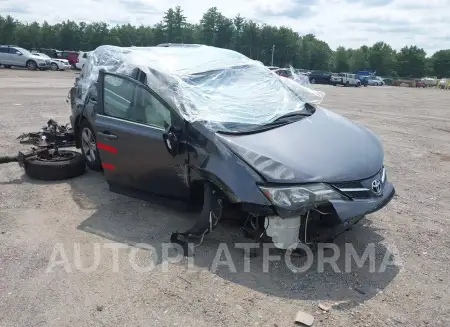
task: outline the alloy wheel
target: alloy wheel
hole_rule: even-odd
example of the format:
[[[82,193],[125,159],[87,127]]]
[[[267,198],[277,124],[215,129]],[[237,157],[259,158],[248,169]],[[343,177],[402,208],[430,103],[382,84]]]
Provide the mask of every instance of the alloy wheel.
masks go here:
[[[82,149],[87,161],[91,163],[95,162],[96,158],[96,154],[97,150],[95,138],[92,132],[89,128],[83,128],[81,135],[81,137]]]

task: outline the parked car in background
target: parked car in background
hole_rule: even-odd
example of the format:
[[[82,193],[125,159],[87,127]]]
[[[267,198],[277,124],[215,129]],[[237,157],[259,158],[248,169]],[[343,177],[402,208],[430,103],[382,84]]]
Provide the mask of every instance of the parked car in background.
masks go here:
[[[310,83],[313,84],[330,84],[331,80],[331,72],[323,71],[311,71],[308,75]]]
[[[379,78],[381,77],[375,76],[369,76],[367,77],[368,83],[368,85],[377,86],[381,86],[385,84],[383,80],[383,79]]]
[[[288,68],[281,68],[273,70],[273,72],[280,76],[288,78],[293,78],[291,70]]]
[[[71,65],[74,69],[76,68],[77,58],[78,60],[79,52],[77,51],[69,51],[65,50],[63,51],[58,51],[57,54],[59,59],[67,59]]]
[[[30,52],[35,53],[42,53],[53,59],[58,59],[59,57],[58,52],[60,51],[56,49],[42,48],[34,48],[30,50],[32,51]]]
[[[437,77],[425,77],[421,79],[425,84],[427,87],[431,87],[431,86],[435,87],[438,83],[439,79],[438,81]]]
[[[332,76],[331,80],[331,84],[335,86],[337,85],[350,86],[358,87],[362,85],[361,81],[357,77],[355,74],[345,73],[340,73]]]
[[[416,88],[425,88],[427,87],[424,81],[422,80],[416,80]]]
[[[5,68],[9,68],[13,66],[20,67],[25,67],[31,70],[42,69],[40,70],[49,69],[51,64],[51,60],[40,57],[33,54],[29,51],[25,49],[16,46],[10,45],[0,45],[0,65],[3,65]]]
[[[50,57],[46,54],[45,53],[41,53],[33,52],[33,54],[42,58],[51,60],[50,67],[52,70],[56,71],[61,70],[72,69],[72,67],[67,59],[55,59]]]
[[[87,61],[89,52],[84,52],[80,51],[76,62],[76,68],[80,70],[81,70]]]

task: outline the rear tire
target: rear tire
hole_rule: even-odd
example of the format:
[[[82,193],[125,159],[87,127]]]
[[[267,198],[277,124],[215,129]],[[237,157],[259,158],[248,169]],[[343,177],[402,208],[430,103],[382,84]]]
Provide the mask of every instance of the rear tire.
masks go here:
[[[58,65],[55,63],[51,63],[51,70],[56,71],[60,70],[59,69]]]
[[[79,135],[82,153],[85,159],[86,164],[91,170],[96,171],[102,171],[102,166],[100,157],[98,149],[96,143],[96,139],[95,134],[93,129],[87,120],[84,118],[80,125],[79,131]]]
[[[65,150],[58,150],[61,156],[50,159],[43,158],[37,155],[24,159],[24,166],[25,172],[30,178],[40,180],[61,180],[73,178],[81,175],[85,173],[86,169],[84,158],[82,154],[78,152]]]

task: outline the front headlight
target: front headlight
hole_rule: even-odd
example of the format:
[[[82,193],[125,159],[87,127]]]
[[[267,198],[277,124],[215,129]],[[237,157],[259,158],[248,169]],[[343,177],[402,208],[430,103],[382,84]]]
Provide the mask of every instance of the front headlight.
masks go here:
[[[274,205],[291,210],[298,209],[310,205],[314,205],[326,202],[330,200],[344,200],[344,197],[333,189],[325,184],[319,183],[311,184],[299,186],[285,187],[266,187],[260,186],[260,188],[263,193]]]

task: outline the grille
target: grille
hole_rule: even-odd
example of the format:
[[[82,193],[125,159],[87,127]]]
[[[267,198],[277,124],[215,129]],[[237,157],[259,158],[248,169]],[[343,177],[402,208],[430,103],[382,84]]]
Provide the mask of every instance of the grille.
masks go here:
[[[350,182],[345,182],[335,183],[332,185],[339,189],[343,188],[345,189],[348,188],[363,188],[363,186],[360,181],[352,181]]]
[[[375,196],[371,189],[371,185],[373,180],[377,179],[382,180],[383,170],[381,170],[376,176],[364,180],[356,181],[343,182],[333,183],[332,185],[338,189],[347,196],[353,199],[367,199]],[[382,183],[383,186],[386,181],[385,179]]]

